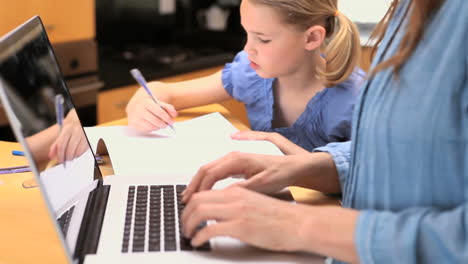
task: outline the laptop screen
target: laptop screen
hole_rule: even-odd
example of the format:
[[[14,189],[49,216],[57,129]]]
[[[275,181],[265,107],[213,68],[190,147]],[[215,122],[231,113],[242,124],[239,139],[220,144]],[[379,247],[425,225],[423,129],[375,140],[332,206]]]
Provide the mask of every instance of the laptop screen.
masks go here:
[[[27,142],[24,146],[25,154],[33,164],[30,164],[32,170],[40,180],[40,185],[51,210],[55,214],[54,218],[61,229],[72,255],[77,241],[80,221],[70,238],[66,236],[67,230],[63,228],[74,207],[80,199],[87,199],[82,195],[97,186],[97,180],[102,178],[96,164],[94,156],[90,148],[53,51],[43,26],[39,17],[35,17],[0,39],[0,86],[4,107],[9,117],[11,125],[15,127],[15,134],[19,142]],[[39,184],[33,180],[28,183],[23,183],[23,188],[33,187]]]

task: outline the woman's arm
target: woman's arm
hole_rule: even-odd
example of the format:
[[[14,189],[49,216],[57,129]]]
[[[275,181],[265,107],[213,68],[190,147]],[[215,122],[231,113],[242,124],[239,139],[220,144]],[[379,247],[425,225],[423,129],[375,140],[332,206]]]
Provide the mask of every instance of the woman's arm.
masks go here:
[[[298,214],[304,218],[298,229],[302,247],[299,249],[302,251],[313,252],[324,256],[328,256],[345,262],[354,263],[364,262],[359,260],[355,242],[355,232],[357,220],[359,216],[359,211],[335,206],[315,206],[297,205]]]
[[[358,262],[354,238],[355,228],[358,211],[336,207],[317,207],[302,205],[295,205],[288,202],[278,200],[243,188],[235,187],[229,189],[208,191],[195,194],[186,206],[181,219],[185,236],[192,238],[192,245],[199,246],[211,238],[218,236],[230,236],[255,246],[271,250],[291,252],[304,251],[332,257],[349,262]],[[210,224],[197,232],[197,227],[203,221],[215,219],[216,223]]]
[[[242,175],[247,180],[238,182],[235,185],[259,192],[264,193],[274,193],[281,190],[286,187],[293,185],[315,189],[324,192],[336,193],[340,191],[340,185],[331,154],[325,153],[309,153],[298,155],[276,156],[254,154],[248,153],[233,152],[223,157],[201,167],[192,180],[183,194],[183,201],[187,202],[194,193],[211,189],[216,182],[234,175]]]
[[[303,161],[304,170],[304,175],[300,177],[295,177],[295,178],[291,185],[296,186],[312,189],[326,193],[341,193],[341,187],[338,175],[337,169],[334,162],[333,157],[331,154],[324,152],[318,152],[316,153],[310,153],[306,155],[300,155],[305,159],[307,159]]]

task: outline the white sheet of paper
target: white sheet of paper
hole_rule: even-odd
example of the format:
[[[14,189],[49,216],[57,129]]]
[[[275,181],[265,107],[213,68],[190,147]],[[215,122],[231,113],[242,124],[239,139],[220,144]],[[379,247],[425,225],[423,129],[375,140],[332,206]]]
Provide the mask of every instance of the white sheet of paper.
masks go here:
[[[91,151],[87,151],[80,156],[71,161],[65,162],[66,169],[62,163],[58,165],[43,171],[40,173],[41,181],[44,184],[46,193],[55,212],[71,199],[93,182],[94,172],[94,158]]]
[[[113,166],[115,175],[124,176],[179,175],[187,175],[188,181],[200,166],[223,156],[232,151],[237,151],[262,154],[282,155],[281,151],[273,144],[267,141],[245,141],[231,140],[230,135],[238,130],[218,112],[174,124],[175,133],[169,128],[153,132],[147,135],[138,135],[129,128],[125,126],[99,127],[89,127],[85,128],[87,134],[94,149],[99,138],[104,138]]]

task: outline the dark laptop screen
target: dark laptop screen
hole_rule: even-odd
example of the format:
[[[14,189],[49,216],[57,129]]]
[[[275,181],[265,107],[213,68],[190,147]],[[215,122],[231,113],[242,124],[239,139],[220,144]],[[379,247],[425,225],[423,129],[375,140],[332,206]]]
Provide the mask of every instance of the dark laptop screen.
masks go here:
[[[8,103],[11,107],[11,113],[19,122],[19,137],[24,138],[26,143],[25,149],[27,157],[31,157],[35,164],[31,164],[34,173],[38,173],[43,191],[61,229],[72,252],[77,242],[78,232],[76,226],[72,239],[66,236],[68,226],[71,215],[77,202],[77,197],[97,184],[95,179],[101,179],[100,173],[78,117],[48,38],[39,17],[35,17],[0,39],[0,89],[3,89],[5,109]],[[34,180],[28,183],[23,183],[23,188],[35,187]]]

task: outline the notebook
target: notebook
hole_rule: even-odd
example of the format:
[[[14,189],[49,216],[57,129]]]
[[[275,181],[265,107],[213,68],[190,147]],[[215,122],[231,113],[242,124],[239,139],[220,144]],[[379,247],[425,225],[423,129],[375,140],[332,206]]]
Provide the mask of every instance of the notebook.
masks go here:
[[[49,138],[56,139],[58,135],[55,98],[63,96],[64,129],[68,129],[68,120],[79,120],[67,88],[40,18],[36,16],[14,30],[0,40],[0,98],[16,138],[22,145],[49,211],[50,216],[54,221],[56,233],[65,249],[70,263],[175,263],[252,263],[322,263],[324,258],[304,253],[287,254],[262,250],[245,244],[235,239],[227,237],[216,237],[199,248],[192,248],[188,240],[180,235],[181,228],[179,218],[185,206],[180,201],[180,194],[190,179],[191,175],[170,176],[154,172],[152,177],[110,176],[103,179],[81,123],[70,140],[84,140],[84,148],[77,148],[70,152],[69,161],[59,164],[43,158],[50,150],[41,147]],[[52,131],[51,136],[37,141],[37,136]]]

